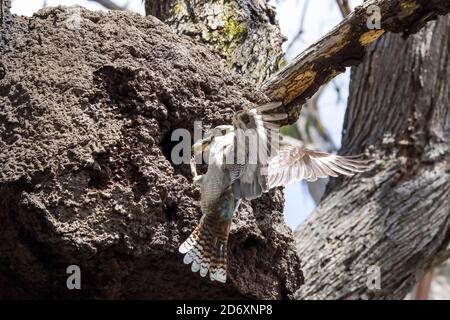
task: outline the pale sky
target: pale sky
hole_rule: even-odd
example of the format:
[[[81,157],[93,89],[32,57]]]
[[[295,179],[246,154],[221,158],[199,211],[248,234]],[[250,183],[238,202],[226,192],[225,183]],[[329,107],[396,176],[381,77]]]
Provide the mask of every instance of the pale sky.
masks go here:
[[[295,42],[287,54],[288,61],[294,57],[338,24],[342,18],[334,0],[306,0],[308,3],[306,7],[307,12],[304,23],[304,32],[300,41]],[[319,101],[319,113],[323,123],[330,133],[336,145],[340,146],[342,128],[348,94],[349,70],[344,74],[339,76],[334,80],[340,87],[343,100],[338,103],[336,93],[331,85],[326,88]],[[314,210],[315,206],[314,202],[309,194],[305,183],[295,183],[285,188],[286,203],[284,210],[285,220],[293,230]],[[300,20],[303,15],[302,11],[305,7],[305,0],[282,0],[277,1],[273,0],[269,2],[276,7],[281,30],[288,40],[284,45],[285,50],[288,46],[290,41],[296,35],[300,25]],[[12,0],[12,12],[16,14],[30,16],[45,4],[49,6],[64,5],[69,6],[78,4],[92,10],[106,10],[100,5],[93,1],[81,0]],[[128,4],[128,9],[145,15],[143,0],[114,0],[119,5]],[[351,5],[354,6],[363,2],[362,0],[350,0]]]
[[[31,0],[12,0],[12,12],[18,14],[23,15],[30,16],[39,9],[43,7],[44,3],[48,6],[66,5],[64,6],[80,5],[91,10],[108,10],[94,1],[82,0]],[[128,3],[129,10],[141,13],[143,16],[145,13],[144,5],[141,0],[114,0],[115,3],[119,5],[124,5]]]
[[[269,2],[277,8],[277,15],[281,30],[288,40],[284,45],[284,50],[288,47],[300,28],[302,16],[306,17],[303,23],[303,34],[300,40],[295,42],[287,54],[287,59],[290,60],[300,53],[328,32],[343,19],[335,1],[336,0],[311,0],[307,1],[306,10],[306,14],[302,15],[305,8],[305,0],[283,0]],[[338,97],[332,85],[326,87],[319,100],[319,114],[322,122],[329,132],[337,147],[340,147],[341,141],[341,134],[344,118],[348,94],[348,89],[350,73],[348,69],[347,72],[335,78],[334,82],[341,88],[341,97],[343,100],[338,103]],[[293,230],[313,211],[316,206],[307,189],[306,182],[299,182],[285,187],[285,195],[286,201],[284,211],[285,221]],[[362,3],[362,0],[349,0],[352,7]]]

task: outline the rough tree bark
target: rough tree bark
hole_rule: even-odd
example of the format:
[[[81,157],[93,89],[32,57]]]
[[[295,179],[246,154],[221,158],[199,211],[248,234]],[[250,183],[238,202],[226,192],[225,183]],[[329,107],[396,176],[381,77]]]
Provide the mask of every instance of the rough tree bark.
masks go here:
[[[418,34],[405,39],[398,35],[389,35],[369,50],[369,59],[362,65],[353,70],[349,103],[344,129],[342,153],[356,154],[366,151],[377,159],[373,170],[350,179],[334,181],[329,187],[326,197],[311,217],[297,229],[296,236],[298,252],[303,262],[306,282],[295,295],[299,299],[402,299],[430,266],[449,256],[450,226],[450,66],[450,16],[430,23]],[[370,290],[367,285],[370,276],[377,276],[374,267],[381,271],[381,290]]]
[[[172,130],[179,128],[193,129],[194,120],[202,120],[205,125],[217,125],[230,121],[232,113],[242,106],[265,102],[267,98],[256,90],[251,82],[224,70],[218,57],[205,47],[177,35],[156,18],[121,12],[90,12],[82,8],[44,8],[30,18],[13,16],[1,45],[0,76],[0,221],[0,298],[72,297],[95,298],[253,298],[277,299],[290,298],[303,281],[291,231],[283,221],[281,191],[253,206],[245,205],[233,223],[229,249],[229,282],[223,286],[193,274],[183,263],[177,248],[193,229],[201,215],[198,189],[192,184],[188,165],[172,165],[170,158]],[[83,291],[66,290],[66,268],[73,264],[81,266]]]
[[[273,8],[264,1],[250,0],[234,0],[230,1],[216,0],[201,1],[189,0],[146,0],[146,14],[155,16],[174,28],[177,33],[187,35],[212,48],[225,60],[226,67],[253,80],[258,86],[271,77],[284,63],[284,54],[281,46],[284,40],[280,32],[276,19],[276,14]]]

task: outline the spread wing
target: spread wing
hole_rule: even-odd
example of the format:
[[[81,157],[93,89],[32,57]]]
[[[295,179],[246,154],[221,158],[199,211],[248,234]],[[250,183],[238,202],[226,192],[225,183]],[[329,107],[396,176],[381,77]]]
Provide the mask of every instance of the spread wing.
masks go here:
[[[329,177],[327,176],[335,177],[342,175],[351,176],[356,173],[366,171],[369,166],[369,161],[355,159],[354,157],[348,157],[330,154],[325,152],[315,151],[304,148],[294,144],[284,143],[281,146],[277,155],[269,162],[269,171],[268,180],[269,188],[280,186],[284,186],[293,182],[304,179],[308,181],[315,181],[319,178]]]
[[[268,190],[268,179],[267,175],[269,162],[272,157],[277,154],[279,146],[278,142],[280,122],[288,117],[285,113],[274,113],[274,110],[283,105],[279,102],[274,102],[247,110],[239,111],[233,118],[233,123],[235,135],[233,147],[233,163],[227,165],[234,194],[236,198],[254,199],[258,197],[264,192]]]

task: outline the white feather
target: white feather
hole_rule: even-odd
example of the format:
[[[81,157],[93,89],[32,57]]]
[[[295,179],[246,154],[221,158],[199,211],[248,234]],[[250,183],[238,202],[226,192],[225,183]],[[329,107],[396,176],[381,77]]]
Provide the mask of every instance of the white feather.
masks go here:
[[[283,186],[302,179],[309,181],[315,181],[319,178],[323,178],[329,176],[335,177],[339,175],[345,175],[350,176],[357,172],[362,172],[368,169],[367,162],[330,154],[323,152],[313,151],[303,148],[300,143],[289,137],[282,136],[283,144],[277,156],[272,158],[269,163],[269,189],[278,186]]]
[[[204,277],[205,277],[208,272],[209,268],[209,263],[207,263],[203,261],[201,264],[200,273],[201,276]]]
[[[188,253],[186,253],[183,260],[184,264],[188,264],[192,263],[193,259],[191,255],[190,256],[190,252]]]

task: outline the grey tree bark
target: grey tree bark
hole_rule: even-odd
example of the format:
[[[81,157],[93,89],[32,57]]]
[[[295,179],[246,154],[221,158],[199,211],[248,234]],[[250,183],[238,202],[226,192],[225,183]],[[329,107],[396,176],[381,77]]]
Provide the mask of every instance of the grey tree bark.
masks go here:
[[[450,67],[450,17],[445,17],[427,25],[423,30],[407,39],[391,34],[370,48],[368,59],[360,66],[353,68],[349,103],[344,126],[342,154],[358,154],[364,152],[377,159],[371,171],[352,178],[335,180],[329,184],[325,198],[311,217],[296,230],[297,251],[301,258],[306,281],[296,294],[297,299],[401,299],[407,294],[428,268],[449,256],[450,226]],[[378,269],[381,276],[381,287],[377,290],[375,282],[368,286],[377,276]]]

